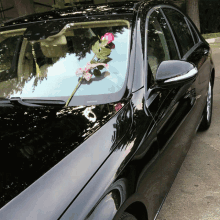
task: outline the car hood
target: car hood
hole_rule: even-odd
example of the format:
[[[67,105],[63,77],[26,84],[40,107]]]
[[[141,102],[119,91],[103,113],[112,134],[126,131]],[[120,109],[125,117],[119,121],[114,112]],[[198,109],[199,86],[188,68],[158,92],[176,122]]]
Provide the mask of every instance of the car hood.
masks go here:
[[[101,165],[121,138],[131,123],[131,119],[127,117],[130,110],[129,104],[125,102],[117,105],[116,110],[122,108],[118,113],[115,109],[116,104],[108,105],[69,107],[60,109],[52,108],[1,108],[0,113],[0,122],[1,170],[0,172],[2,180],[0,206],[4,206],[0,211],[0,219],[53,219],[58,218],[96,171]],[[119,122],[123,116],[126,119],[123,126],[119,129]],[[43,209],[47,210],[48,218],[47,218]]]

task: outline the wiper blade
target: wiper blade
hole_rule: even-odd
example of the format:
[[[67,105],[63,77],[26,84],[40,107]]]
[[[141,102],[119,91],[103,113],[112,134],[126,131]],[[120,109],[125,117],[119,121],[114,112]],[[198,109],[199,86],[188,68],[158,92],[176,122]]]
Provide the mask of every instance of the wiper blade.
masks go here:
[[[48,100],[30,99],[22,99],[19,97],[13,97],[9,99],[0,99],[0,106],[6,107],[6,106],[10,107],[11,106],[18,106],[35,107],[61,107],[65,106],[66,102],[62,100]]]
[[[0,107],[13,107],[13,106],[10,101],[9,99],[4,98],[0,98]]]

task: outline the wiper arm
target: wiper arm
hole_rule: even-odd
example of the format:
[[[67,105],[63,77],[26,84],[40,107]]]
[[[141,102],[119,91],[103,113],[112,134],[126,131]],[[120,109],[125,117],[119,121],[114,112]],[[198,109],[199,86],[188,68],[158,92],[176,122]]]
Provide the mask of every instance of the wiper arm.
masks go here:
[[[10,105],[17,106],[35,107],[48,107],[46,106],[55,107],[61,107],[65,106],[66,102],[61,100],[48,100],[30,99],[23,99],[23,100],[19,97],[13,97],[9,99],[6,99],[0,100],[0,106],[12,106]]]
[[[15,106],[16,105],[20,105],[30,107],[44,107],[42,105],[34,104],[23,101],[20,97],[11,97],[13,98],[9,99],[10,103],[14,105]]]

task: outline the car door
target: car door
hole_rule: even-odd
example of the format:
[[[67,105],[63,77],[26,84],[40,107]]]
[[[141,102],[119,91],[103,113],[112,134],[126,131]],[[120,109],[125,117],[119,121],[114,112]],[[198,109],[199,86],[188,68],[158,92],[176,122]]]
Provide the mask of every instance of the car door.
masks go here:
[[[192,118],[191,123],[195,126],[200,119],[204,108],[206,103],[206,99],[209,80],[210,80],[211,70],[212,65],[210,60],[211,54],[210,56],[211,51],[207,43],[202,41],[198,34],[195,30],[196,28],[192,24],[190,20],[179,11],[171,7],[163,7],[162,9],[173,31],[181,56],[181,60],[187,61],[193,63],[197,67],[198,71],[198,76],[196,81],[195,81],[193,90],[191,90],[191,95],[192,93],[196,100],[196,109]],[[188,150],[188,147],[185,145],[184,150],[185,154]]]
[[[157,128],[157,136],[160,149],[160,164],[162,173],[161,177],[160,196],[160,202],[162,202],[171,186],[183,160],[184,147],[189,145],[192,136],[195,132],[195,127],[198,123],[198,116],[194,117],[197,119],[192,122],[190,121],[192,116],[197,111],[194,111],[196,103],[195,91],[198,79],[193,83],[191,82],[184,85],[170,88],[163,88],[158,86],[155,82],[156,71],[161,62],[167,60],[174,60],[181,59],[181,54],[177,43],[169,23],[161,9],[157,7],[148,17],[150,18],[145,22],[148,22],[147,29],[147,62],[148,70],[146,100],[148,110],[155,120]],[[186,48],[186,51],[194,45],[193,38],[192,40],[192,45]]]

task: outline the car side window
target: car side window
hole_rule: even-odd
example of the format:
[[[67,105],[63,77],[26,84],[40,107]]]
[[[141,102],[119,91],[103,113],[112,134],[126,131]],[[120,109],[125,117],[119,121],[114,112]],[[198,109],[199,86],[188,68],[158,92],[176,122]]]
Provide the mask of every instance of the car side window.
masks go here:
[[[165,14],[174,32],[176,38],[178,42],[180,51],[182,57],[194,46],[194,42],[191,34],[187,24],[183,15],[177,11],[173,9],[168,8],[164,8],[163,11]]]
[[[151,75],[151,79],[149,80],[151,85],[154,84],[156,73],[158,67],[162,61],[174,59],[179,59],[176,47],[168,26],[165,19],[159,10],[160,9],[157,9],[150,15],[148,23],[147,40],[147,55],[149,71],[151,71],[152,72],[148,74]]]

